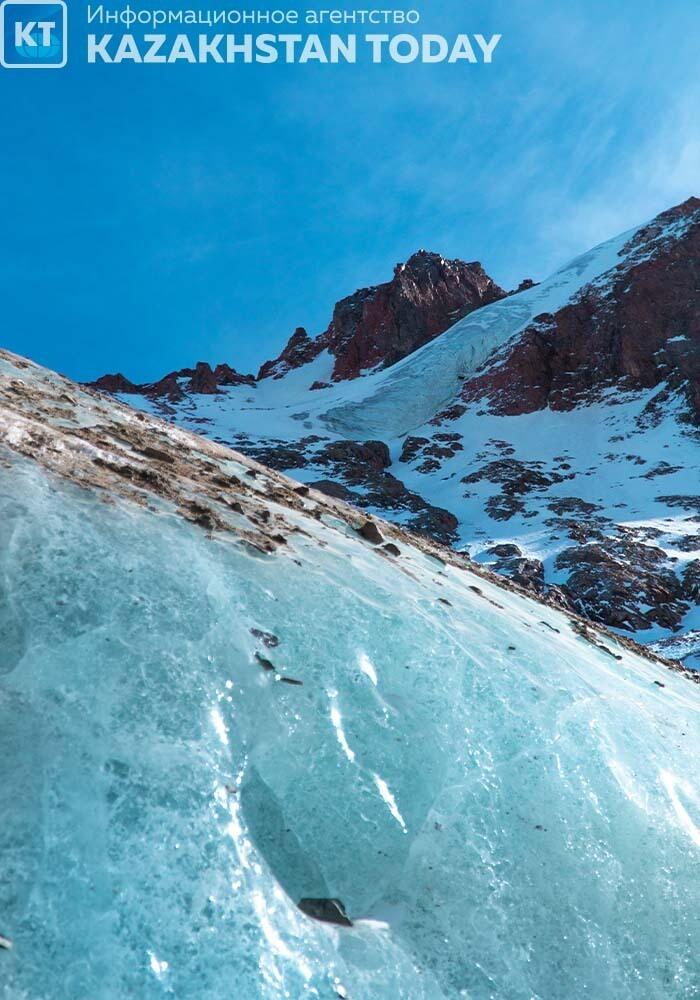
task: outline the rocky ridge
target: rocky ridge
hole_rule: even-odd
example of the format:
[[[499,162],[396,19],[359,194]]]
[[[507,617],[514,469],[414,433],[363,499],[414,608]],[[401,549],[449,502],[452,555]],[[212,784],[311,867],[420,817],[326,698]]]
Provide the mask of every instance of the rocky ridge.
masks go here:
[[[473,310],[504,297],[506,293],[488,276],[479,262],[466,263],[460,260],[448,260],[435,253],[420,249],[404,263],[397,264],[392,279],[378,285],[360,289],[336,303],[331,322],[323,333],[312,339],[303,327],[298,327],[277,357],[262,364],[256,376],[241,374],[226,364],[219,364],[213,370],[207,362],[198,362],[195,369],[184,369],[169,373],[153,383],[137,385],[121,374],[105,375],[93,382],[92,387],[113,393],[136,394],[176,401],[189,394],[212,394],[227,386],[255,384],[267,378],[281,379],[289,372],[307,365],[326,351],[333,359],[328,381],[337,382],[354,379],[377,366],[390,366],[436,337]],[[524,281],[518,291],[532,286],[532,282]],[[326,383],[317,382],[309,388],[319,388]]]
[[[553,313],[542,313],[483,367],[484,371],[466,382],[462,395],[464,401],[487,401],[491,412],[513,416],[543,409],[566,410],[597,397],[610,386],[635,392],[664,386],[664,395],[650,403],[649,418],[677,390],[687,403],[687,419],[700,427],[700,199],[692,198],[640,228],[620,251],[625,260],[612,270],[608,282],[591,282],[562,308]]]

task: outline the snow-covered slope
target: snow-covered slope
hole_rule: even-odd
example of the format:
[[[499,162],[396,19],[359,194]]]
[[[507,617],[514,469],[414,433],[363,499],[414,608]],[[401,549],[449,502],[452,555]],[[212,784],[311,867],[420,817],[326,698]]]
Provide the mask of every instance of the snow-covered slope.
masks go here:
[[[700,288],[695,271],[700,237],[700,202],[692,199],[644,226],[621,235],[574,260],[541,284],[472,312],[442,335],[390,367],[353,380],[329,384],[336,359],[327,351],[281,378],[266,378],[254,385],[225,386],[207,395],[184,391],[179,400],[132,394],[121,398],[252,455],[308,483],[461,548],[538,591],[546,588],[589,617],[686,656],[688,663],[700,666],[700,519],[698,425],[700,415]]]
[[[379,1000],[594,997],[598,1000],[691,1000],[700,992],[700,796],[696,763],[700,724],[700,688],[686,676],[576,617],[536,601],[454,553],[382,523],[366,528],[355,511],[242,457],[3,353],[0,357],[0,743],[2,753],[0,931],[15,947],[0,953],[4,997],[41,1000],[195,997],[201,1000],[316,997]],[[341,899],[353,926],[314,921],[295,905],[301,898]]]

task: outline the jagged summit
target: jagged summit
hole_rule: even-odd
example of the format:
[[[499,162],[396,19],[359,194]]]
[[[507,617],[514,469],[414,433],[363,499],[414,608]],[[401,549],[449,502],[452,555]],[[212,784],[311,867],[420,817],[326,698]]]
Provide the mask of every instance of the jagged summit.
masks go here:
[[[174,401],[189,393],[213,394],[221,386],[241,384],[253,385],[267,378],[281,379],[289,372],[308,365],[324,353],[333,359],[327,381],[340,382],[356,378],[374,368],[390,366],[445,331],[455,322],[475,309],[504,297],[506,293],[488,276],[479,262],[466,263],[460,260],[449,260],[436,253],[421,249],[396,266],[391,280],[378,285],[362,288],[337,302],[329,328],[317,337],[311,338],[304,327],[297,327],[280,354],[260,366],[257,376],[242,375],[227,365],[219,365],[214,369],[200,362],[196,370],[188,369],[170,373],[154,383],[135,385],[123,376],[104,376],[91,384],[95,388],[110,392],[141,393]],[[308,386],[321,387],[325,382],[311,380]]]
[[[506,295],[486,273],[479,262],[466,263],[460,260],[448,260],[436,253],[421,249],[394,268],[393,278],[384,284],[362,288],[336,303],[331,323],[324,333],[312,340],[303,328],[298,328],[280,355],[260,368],[258,379],[269,377],[281,378],[289,371],[309,363],[326,350],[334,358],[329,381],[336,382],[352,379],[378,366],[388,367],[440,334],[463,315]]]
[[[304,366],[312,361],[325,349],[325,345],[321,345],[318,340],[312,340],[304,327],[297,327],[280,354],[275,359],[264,362],[258,370],[257,381],[270,377],[280,378],[290,370]]]

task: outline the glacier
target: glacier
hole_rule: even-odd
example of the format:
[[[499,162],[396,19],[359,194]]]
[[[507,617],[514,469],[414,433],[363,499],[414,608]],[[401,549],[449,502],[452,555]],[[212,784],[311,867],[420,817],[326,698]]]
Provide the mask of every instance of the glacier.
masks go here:
[[[0,792],[0,931],[14,946],[0,953],[0,996],[12,1000],[335,998],[354,1000],[570,1000],[689,1000],[700,995],[700,784],[697,777],[700,689],[687,674],[636,645],[528,596],[465,557],[376,520],[388,550],[357,533],[363,515],[223,447],[85,390],[16,356],[0,351],[0,746],[4,772]],[[311,919],[296,906],[302,897],[339,898],[354,925],[343,928]]]

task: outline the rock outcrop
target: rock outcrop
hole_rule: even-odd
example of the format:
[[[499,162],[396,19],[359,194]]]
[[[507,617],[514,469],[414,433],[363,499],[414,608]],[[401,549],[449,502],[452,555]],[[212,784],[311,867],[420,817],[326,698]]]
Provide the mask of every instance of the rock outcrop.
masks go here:
[[[331,324],[322,339],[335,358],[333,381],[356,378],[364,371],[379,365],[388,366],[400,360],[440,334],[470,312],[505,296],[505,292],[487,275],[479,262],[465,263],[459,260],[446,260],[437,254],[419,250],[406,263],[397,265],[392,281],[360,291],[336,304]]]
[[[313,360],[325,347],[317,340],[312,340],[303,327],[297,327],[281,353],[277,358],[265,362],[261,365],[257,377],[258,381],[269,377],[282,378],[288,371],[302,366]]]
[[[112,394],[123,394],[136,393],[139,391],[139,386],[133,383],[120,372],[115,374],[107,374],[99,378],[91,384],[93,388]]]
[[[254,376],[241,374],[227,364],[219,364],[213,371],[209,363],[201,361],[193,368],[185,368],[171,372],[154,382],[139,384],[134,383],[121,374],[111,374],[103,376],[88,385],[92,388],[112,394],[141,395],[155,400],[162,399],[172,403],[181,400],[188,394],[207,395],[218,394],[220,386],[248,385],[252,387],[256,384]]]
[[[372,368],[394,364],[443,332],[471,311],[505,296],[505,292],[488,276],[479,262],[466,263],[460,260],[448,260],[435,253],[419,250],[404,263],[398,264],[390,281],[362,289],[336,303],[331,324],[318,338],[311,339],[303,328],[297,329],[279,356],[261,367],[257,379],[269,377],[281,378],[290,370],[308,363],[327,349],[335,359],[331,378],[334,382],[353,379]]]
[[[555,313],[543,313],[476,376],[466,381],[462,396],[467,402],[488,399],[492,412],[514,416],[544,408],[566,411],[612,387],[631,390],[650,389],[663,384],[666,393],[679,389],[686,398],[689,419],[700,425],[700,199],[692,198],[641,228],[623,249],[625,260],[612,273],[608,283],[591,282],[570,302]],[[653,406],[648,415],[654,418]]]

